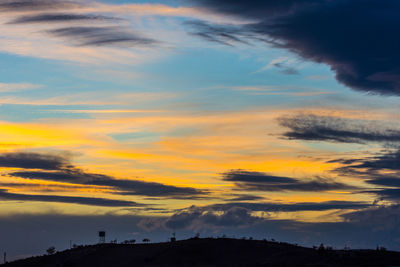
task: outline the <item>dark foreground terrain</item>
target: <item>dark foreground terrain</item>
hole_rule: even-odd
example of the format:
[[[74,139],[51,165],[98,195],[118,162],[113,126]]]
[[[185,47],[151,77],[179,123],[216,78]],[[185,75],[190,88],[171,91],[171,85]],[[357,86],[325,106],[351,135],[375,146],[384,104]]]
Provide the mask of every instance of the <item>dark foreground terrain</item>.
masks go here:
[[[94,266],[98,267],[123,266],[227,266],[272,266],[276,267],[295,266],[400,266],[400,252],[368,250],[352,250],[348,251],[338,250],[321,250],[301,247],[284,243],[250,240],[242,240],[223,238],[217,239],[193,239],[171,243],[141,244],[128,245],[118,244],[107,244],[81,247],[57,253],[53,255],[34,257],[1,265],[5,267],[45,267],[52,266],[65,267],[82,266],[89,267]]]

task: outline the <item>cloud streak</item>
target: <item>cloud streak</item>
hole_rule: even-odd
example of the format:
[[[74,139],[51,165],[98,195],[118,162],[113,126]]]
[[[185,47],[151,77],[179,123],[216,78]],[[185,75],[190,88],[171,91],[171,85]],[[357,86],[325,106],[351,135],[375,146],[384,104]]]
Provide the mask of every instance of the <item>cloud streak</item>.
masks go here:
[[[189,187],[179,187],[152,182],[146,182],[137,180],[119,179],[106,175],[86,172],[72,165],[67,157],[60,155],[52,155],[33,153],[8,153],[0,155],[0,167],[14,167],[24,169],[20,171],[13,171],[8,173],[7,176],[28,179],[42,180],[91,186],[102,186],[109,189],[114,190],[113,194],[122,195],[137,195],[155,197],[161,197],[185,199],[206,197],[208,193],[204,190],[200,190]],[[31,169],[41,169],[40,171]]]
[[[59,170],[70,167],[69,161],[67,157],[60,155],[44,154],[28,152],[16,152],[12,153],[6,153],[0,154],[0,167],[22,168],[31,169],[54,170]]]
[[[64,22],[85,21],[105,21],[122,20],[118,18],[99,15],[80,14],[66,13],[56,13],[58,14],[49,13],[47,14],[31,15],[21,16],[14,19],[8,22],[8,24],[16,24],[39,23],[48,23]]]
[[[67,27],[47,31],[50,35],[58,37],[63,37],[68,39],[77,45],[82,46],[98,46],[113,45],[126,46],[149,45],[154,44],[157,42],[151,39],[142,37],[139,35],[129,31],[124,30],[118,27]]]
[[[50,202],[75,204],[110,207],[122,207],[143,206],[143,204],[139,204],[135,202],[131,201],[116,200],[110,199],[101,198],[81,197],[64,196],[52,195],[43,195],[25,194],[11,193],[4,189],[0,189],[0,199],[4,201],[4,200],[9,201],[27,201]]]
[[[37,11],[48,10],[56,10],[70,8],[76,8],[82,6],[76,2],[69,1],[53,0],[33,0],[9,1],[7,0],[0,3],[0,10],[4,11],[13,12]]]
[[[334,160],[334,162],[345,164],[344,166],[337,168],[333,171],[340,174],[340,175],[357,177],[363,179],[366,183],[375,187],[375,188],[363,191],[365,193],[375,194],[379,200],[389,200],[398,203],[400,199],[400,150],[391,151],[372,157],[344,160]]]
[[[282,126],[291,130],[284,133],[283,136],[289,139],[312,141],[323,141],[345,143],[387,142],[400,142],[400,128],[396,128],[392,123],[386,123],[381,121],[363,120],[348,119],[344,118],[328,116],[319,116],[311,114],[302,114],[291,117],[282,117],[278,119],[278,123]]]
[[[270,192],[279,191],[295,191],[316,192],[320,192],[332,190],[354,190],[358,188],[338,182],[331,179],[317,178],[305,180],[301,180],[293,178],[273,176],[266,173],[241,170],[232,170],[222,174],[223,180],[235,183],[240,190],[253,191],[266,191]]]

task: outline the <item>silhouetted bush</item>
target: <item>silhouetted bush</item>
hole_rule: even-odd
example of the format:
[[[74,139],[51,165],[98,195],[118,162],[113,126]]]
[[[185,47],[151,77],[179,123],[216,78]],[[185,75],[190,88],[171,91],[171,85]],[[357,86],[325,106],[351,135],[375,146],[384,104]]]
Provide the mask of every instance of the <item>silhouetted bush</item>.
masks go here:
[[[50,247],[45,251],[49,254],[47,255],[51,255],[55,253],[55,247],[53,246],[51,247]]]

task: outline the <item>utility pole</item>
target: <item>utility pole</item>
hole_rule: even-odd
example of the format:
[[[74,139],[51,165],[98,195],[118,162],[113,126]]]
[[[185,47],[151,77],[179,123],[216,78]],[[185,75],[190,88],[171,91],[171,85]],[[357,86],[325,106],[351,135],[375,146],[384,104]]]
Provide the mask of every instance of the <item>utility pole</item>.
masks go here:
[[[6,252],[4,252],[4,265],[7,261],[6,260]]]

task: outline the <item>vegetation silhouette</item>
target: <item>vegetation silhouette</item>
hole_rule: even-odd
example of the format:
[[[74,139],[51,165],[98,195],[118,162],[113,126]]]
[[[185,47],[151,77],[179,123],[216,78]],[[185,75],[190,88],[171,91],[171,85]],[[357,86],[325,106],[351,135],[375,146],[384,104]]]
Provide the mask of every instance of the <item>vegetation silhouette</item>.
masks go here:
[[[150,240],[146,241],[147,244],[136,244],[134,240],[127,240],[120,243],[109,243],[93,245],[80,246],[60,252],[55,252],[54,246],[53,254],[48,251],[48,255],[34,257],[5,264],[0,266],[11,267],[51,267],[56,266],[61,267],[94,266],[98,267],[119,266],[123,267],[142,266],[230,266],[269,266],[273,267],[298,266],[310,267],[363,266],[367,267],[400,266],[400,252],[389,251],[378,246],[378,249],[362,250],[353,250],[349,248],[336,250],[323,244],[309,248],[277,241],[223,238],[200,238],[196,236],[187,240],[159,243],[152,243],[148,244]]]
[[[45,251],[50,255],[53,255],[56,251],[54,246],[50,247]]]

